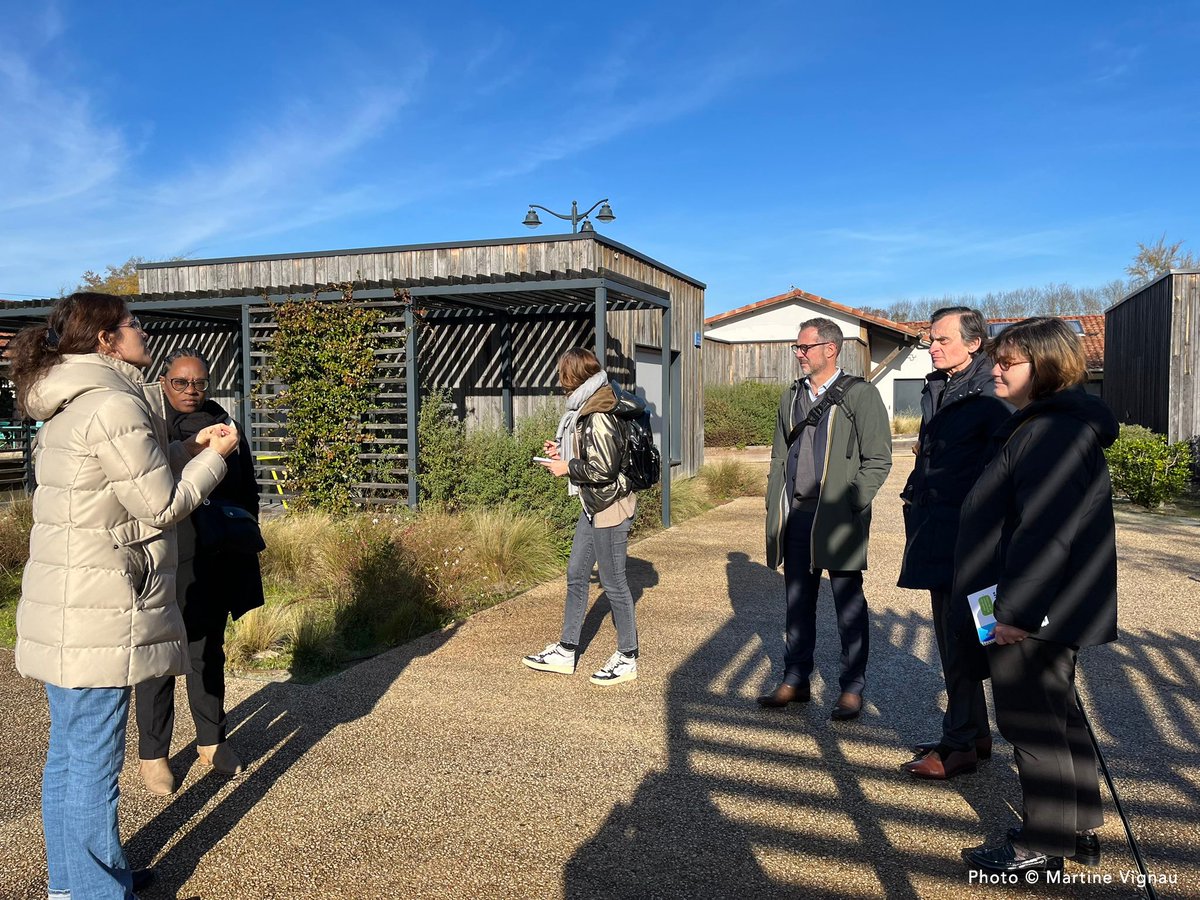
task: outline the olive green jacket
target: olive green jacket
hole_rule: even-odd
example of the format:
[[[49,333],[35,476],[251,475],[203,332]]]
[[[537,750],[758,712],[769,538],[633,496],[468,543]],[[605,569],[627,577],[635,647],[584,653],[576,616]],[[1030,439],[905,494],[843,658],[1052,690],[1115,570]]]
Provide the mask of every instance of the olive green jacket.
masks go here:
[[[841,405],[833,404],[828,414],[828,436],[819,499],[812,532],[811,560],[814,570],[855,571],[866,570],[872,501],[887,477],[892,464],[890,421],[876,386],[864,381],[849,388]],[[794,416],[796,392],[805,388],[805,379],[799,379],[782,393],[774,436],[766,500],[766,551],[768,567],[775,569],[783,562],[785,529],[792,499],[787,496],[787,438],[796,423]]]

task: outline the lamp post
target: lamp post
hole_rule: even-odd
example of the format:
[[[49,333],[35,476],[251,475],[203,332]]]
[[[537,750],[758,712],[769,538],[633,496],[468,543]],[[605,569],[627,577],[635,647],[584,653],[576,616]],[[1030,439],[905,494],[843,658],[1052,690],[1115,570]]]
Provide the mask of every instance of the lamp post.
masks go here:
[[[561,214],[537,204],[530,204],[529,210],[523,222],[527,227],[536,228],[542,224],[535,210],[540,209],[566,221],[570,221],[572,226],[572,233],[583,232],[593,232],[594,228],[587,217],[599,206],[599,211],[596,215],[596,219],[605,223],[613,221],[616,217],[608,203],[608,197],[596,202],[585,213],[579,214],[577,201],[572,201],[570,214]]]

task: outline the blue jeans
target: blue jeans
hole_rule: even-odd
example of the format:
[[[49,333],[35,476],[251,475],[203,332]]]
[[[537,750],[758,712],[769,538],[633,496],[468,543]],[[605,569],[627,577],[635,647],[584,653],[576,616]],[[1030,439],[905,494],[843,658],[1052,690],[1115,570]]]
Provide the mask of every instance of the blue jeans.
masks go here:
[[[130,688],[91,688],[69,689],[46,684],[51,722],[49,748],[43,776],[42,813],[48,865],[50,897],[83,900],[127,900],[134,897],[131,888],[132,875],[120,843],[117,812],[119,792],[118,777],[124,762]]]
[[[603,528],[593,526],[582,512],[576,526],[567,573],[567,591],[561,642],[578,645],[588,604],[592,567],[598,564],[601,585],[608,598],[618,639],[617,649],[627,655],[636,655],[638,643],[633,600],[626,578],[626,566],[628,535],[633,522],[633,516],[616,526]]]

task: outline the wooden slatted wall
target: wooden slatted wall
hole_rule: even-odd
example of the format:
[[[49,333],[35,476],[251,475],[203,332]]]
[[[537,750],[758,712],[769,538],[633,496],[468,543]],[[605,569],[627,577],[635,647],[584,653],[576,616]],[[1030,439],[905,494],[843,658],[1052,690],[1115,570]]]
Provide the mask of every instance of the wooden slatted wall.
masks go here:
[[[1167,433],[1170,426],[1173,279],[1169,276],[1153,283],[1108,311],[1105,317],[1105,376],[1101,395],[1121,423],[1141,425],[1159,433]]]
[[[794,340],[763,342],[727,342],[705,338],[703,350],[704,380],[706,385],[729,384],[750,381],[789,384],[801,375],[791,346]],[[868,348],[860,340],[845,340],[838,362],[847,373],[865,377],[865,360]]]

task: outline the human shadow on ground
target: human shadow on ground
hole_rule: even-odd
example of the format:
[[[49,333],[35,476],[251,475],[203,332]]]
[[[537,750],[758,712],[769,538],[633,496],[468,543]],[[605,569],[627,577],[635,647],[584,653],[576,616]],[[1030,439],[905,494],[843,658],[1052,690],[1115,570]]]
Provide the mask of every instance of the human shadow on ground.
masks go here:
[[[158,880],[143,896],[174,896],[195,871],[200,861],[216,846],[298,761],[335,728],[368,715],[413,660],[433,653],[451,639],[460,625],[456,624],[361,663],[313,685],[268,684],[228,712],[230,735],[248,770],[210,810],[205,808],[230,785],[230,779],[211,772],[189,785],[126,842],[127,857],[141,865],[153,864]],[[194,743],[174,755],[170,764],[177,774],[198,765]]]
[[[929,832],[975,835],[971,843],[1000,840],[1008,827],[1018,823],[1020,796],[1008,745],[998,741],[994,759],[974,773],[942,783],[917,783],[899,771],[913,737],[935,737],[940,725],[942,681],[928,616],[871,610],[872,652],[864,716],[852,723],[829,722],[828,711],[836,697],[840,649],[827,579],[821,585],[813,703],[780,710],[758,710],[751,695],[770,688],[782,667],[783,577],[739,553],[729,553],[727,569],[732,618],[672,673],[666,692],[668,754],[666,770],[647,776],[628,805],[619,806],[569,861],[564,874],[564,895],[570,899],[648,897],[917,897],[930,880],[968,887],[966,869],[958,854],[925,839]],[[1117,752],[1127,734],[1154,735],[1154,726],[1143,695],[1129,682],[1149,651],[1138,639],[1127,642],[1130,664],[1085,659],[1082,668],[1112,687],[1092,700],[1097,727],[1112,735],[1104,742],[1110,764],[1131,778],[1135,751]],[[1200,668],[1200,645],[1195,638],[1155,636],[1148,640],[1157,655],[1172,660],[1169,691],[1194,682]],[[1200,765],[1200,741],[1189,723],[1179,736],[1191,742],[1173,753],[1181,771],[1164,776],[1175,798],[1188,788],[1181,767]],[[1138,803],[1142,815],[1180,824],[1196,818],[1195,801],[1173,810],[1169,801]],[[784,827],[766,825],[755,812],[762,804],[786,810]],[[1107,861],[1111,871],[1132,868],[1132,860],[1116,845]],[[1150,846],[1150,855],[1167,861],[1178,846]],[[959,796],[971,812],[964,816],[960,802],[938,802],[948,791]],[[760,859],[773,859],[772,871],[787,873],[787,882],[765,871]],[[1164,781],[1162,774],[1143,762],[1147,780]],[[930,791],[929,801],[914,801],[911,790]],[[895,761],[881,765],[862,759],[866,754]],[[1139,796],[1154,796],[1154,785],[1139,785]],[[769,658],[772,677],[763,679],[764,657]],[[1085,885],[1078,892],[1096,897],[1095,885]],[[1059,885],[1051,892],[1058,896],[1073,893]],[[1118,884],[1108,895],[1130,894]],[[1151,702],[1173,701],[1165,692]]]

